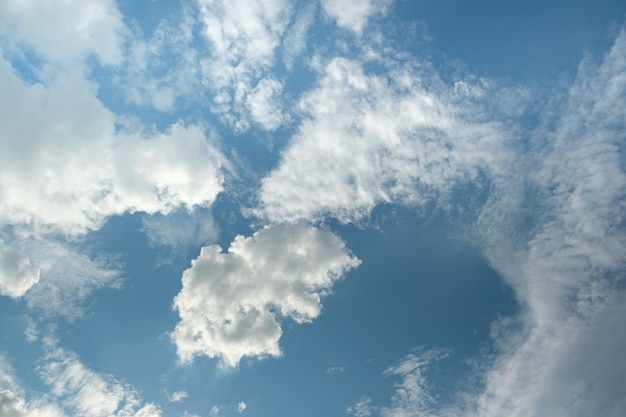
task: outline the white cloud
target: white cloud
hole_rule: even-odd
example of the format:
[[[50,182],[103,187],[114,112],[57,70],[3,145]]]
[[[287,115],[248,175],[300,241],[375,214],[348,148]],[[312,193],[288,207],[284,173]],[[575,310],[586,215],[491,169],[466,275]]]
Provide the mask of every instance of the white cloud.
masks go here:
[[[23,250],[29,258],[40,269],[40,281],[32,287],[24,297],[27,306],[34,312],[47,318],[61,316],[71,321],[83,315],[85,307],[85,301],[94,290],[106,287],[120,287],[120,272],[105,259],[95,259],[77,250],[66,244],[45,239],[27,239],[14,242],[15,246]]]
[[[321,68],[322,77],[318,87],[306,94],[300,102],[300,110],[307,116],[282,156],[279,166],[262,181],[260,215],[274,222],[291,221],[300,218],[316,219],[329,214],[344,222],[357,221],[367,216],[377,204],[389,202],[419,204],[431,201],[460,183],[471,182],[483,174],[489,175],[505,167],[510,156],[504,146],[503,127],[496,122],[481,120],[478,106],[466,91],[458,91],[447,86],[421,65],[409,63],[395,65],[392,61],[386,75],[367,74],[359,61],[336,58]],[[486,89],[477,84],[474,90]],[[431,83],[425,85],[424,77]]]
[[[436,400],[430,393],[431,388],[426,375],[426,369],[431,363],[445,358],[450,355],[450,351],[445,349],[427,351],[423,353],[413,353],[408,355],[393,366],[384,371],[384,376],[402,377],[401,382],[395,384],[395,390],[391,400],[391,405],[380,409],[381,416],[388,417],[430,416],[449,415],[448,412],[433,411],[433,409],[436,404]]]
[[[222,365],[236,367],[243,356],[280,356],[281,351],[278,343],[282,333],[280,318],[290,318],[299,323],[310,322],[320,314],[322,297],[331,291],[333,284],[349,270],[357,266],[360,261],[349,253],[342,241],[331,232],[297,223],[264,228],[250,237],[237,236],[226,253],[217,245],[202,248],[199,256],[183,274],[183,288],[174,300],[174,306],[179,312],[180,320],[172,335],[179,357],[184,361],[191,361],[194,355],[204,355],[220,358]]]
[[[253,120],[260,124],[264,129],[270,131],[275,130],[280,127],[283,121],[283,116],[280,101],[280,97],[283,87],[281,83],[271,78],[263,78],[249,94],[246,99],[246,104]]]
[[[30,396],[27,402],[25,392],[17,383],[15,373],[6,356],[0,353],[0,416],[13,417],[66,417],[66,415],[59,406],[51,403],[44,398],[33,398]]]
[[[39,269],[31,264],[30,260],[22,255],[14,249],[7,246],[0,239],[0,295],[5,295],[16,298],[23,296],[29,289],[39,281],[40,275]]]
[[[288,29],[283,38],[282,46],[283,52],[283,60],[288,70],[291,70],[296,59],[306,47],[307,43],[307,35],[310,28],[314,22],[316,7],[316,3],[311,3],[297,12],[292,24]]]
[[[332,376],[344,373],[345,372],[345,368],[342,366],[331,366],[324,371],[327,374]]]
[[[346,409],[346,413],[352,415],[356,417],[368,417],[372,415],[376,410],[377,412],[377,407],[373,406],[370,397],[363,395],[365,396],[360,397],[358,401],[353,404]]]
[[[118,417],[161,417],[161,410],[153,404],[143,404],[136,391],[131,387],[118,381],[112,377],[96,373],[82,364],[76,354],[58,347],[55,341],[46,336],[44,343],[46,355],[38,368],[39,373],[42,379],[50,388],[49,394],[74,415],[78,415],[86,417],[99,417],[103,416]]]
[[[429,385],[421,356],[409,355],[385,374],[403,377],[391,398],[391,406],[378,408],[381,416],[439,416],[522,417],[557,416],[580,417],[591,415],[622,416],[626,407],[624,392],[626,365],[622,357],[626,344],[626,295],[624,284],[626,236],[623,219],[626,206],[626,165],[622,156],[626,139],[626,33],[621,33],[611,50],[599,66],[586,59],[581,65],[577,79],[564,99],[552,98],[551,107],[539,110],[544,118],[539,128],[529,133],[525,149],[513,149],[519,156],[510,162],[508,169],[490,171],[490,194],[475,223],[478,233],[474,240],[484,252],[487,259],[515,290],[522,310],[520,316],[492,324],[496,356],[478,359],[481,382],[463,387],[451,404],[437,404],[437,389]]]
[[[177,391],[168,397],[168,400],[171,402],[180,402],[187,398],[188,396],[187,392],[185,391]]]
[[[510,240],[509,230],[499,227],[499,222],[514,223],[515,216],[495,217],[496,213],[521,211],[514,198],[507,198],[506,184],[502,184],[479,222],[485,238],[489,258],[516,290],[525,309],[523,333],[507,345],[504,341],[503,354],[488,374],[486,391],[480,400],[478,414],[482,416],[598,415],[621,416],[626,408],[623,392],[614,388],[625,384],[626,367],[622,358],[626,343],[626,326],[622,320],[626,307],[623,287],[624,253],[626,238],[622,217],[626,206],[626,175],[621,157],[626,139],[625,105],[626,87],[626,34],[622,33],[601,65],[597,67],[588,61],[582,63],[578,77],[558,111],[557,120],[550,120],[554,130],[541,129],[537,134],[543,141],[542,157],[529,172],[540,214],[533,234],[513,248],[500,244],[505,238]],[[510,332],[505,332],[503,337],[511,337]]]
[[[214,110],[238,129],[246,129],[248,125],[248,109],[246,105],[247,97],[263,77],[265,72],[274,65],[276,51],[292,16],[292,6],[290,0],[252,0],[220,1],[197,0],[201,11],[201,17],[204,24],[204,35],[209,42],[211,57],[202,60],[202,70],[207,84],[215,91]]]
[[[0,6],[0,27],[4,27],[14,38],[24,41],[44,57],[62,65],[75,65],[91,54],[95,55],[102,64],[119,64],[122,58],[122,44],[126,30],[115,0],[50,0],[43,3],[31,1],[15,0],[5,0]]]
[[[189,4],[183,3],[180,14],[174,14],[162,19],[152,33],[144,39],[144,33],[134,33],[132,43],[126,48],[125,66],[116,72],[116,85],[126,96],[128,102],[141,106],[150,105],[161,111],[172,112],[182,103],[184,105],[191,101],[195,106],[202,93],[199,51],[194,44],[197,40],[193,33],[193,29],[197,22],[196,18],[197,10]]]
[[[243,401],[242,401],[238,403],[237,408],[240,413],[244,411],[247,407],[246,403]]]
[[[193,245],[205,245],[216,241],[219,234],[219,227],[215,222],[209,210],[197,208],[192,211],[182,208],[165,215],[158,213],[143,218],[143,229],[152,245],[159,245],[168,246],[172,248],[187,248]]]
[[[324,10],[328,16],[335,20],[338,26],[344,28],[351,30],[359,35],[367,25],[369,18],[377,14],[385,15],[394,0],[355,0],[345,1],[321,0],[322,5]]]

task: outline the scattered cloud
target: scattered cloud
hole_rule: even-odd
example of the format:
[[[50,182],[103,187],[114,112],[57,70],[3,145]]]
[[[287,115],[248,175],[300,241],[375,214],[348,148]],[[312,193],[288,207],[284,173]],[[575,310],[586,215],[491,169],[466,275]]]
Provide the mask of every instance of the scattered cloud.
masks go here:
[[[127,31],[121,14],[114,0],[52,0],[42,4],[17,0],[8,0],[3,3],[2,25],[11,35],[13,39],[24,42],[42,56],[53,62],[67,67],[82,63],[87,56],[94,55],[102,64],[109,65],[120,64],[123,55],[122,48]]]
[[[28,257],[40,269],[40,280],[24,296],[28,308],[39,316],[49,318],[61,316],[71,321],[83,315],[85,308],[85,301],[94,290],[106,287],[118,287],[120,283],[120,274],[114,263],[103,258],[95,259],[85,253],[78,252],[72,245],[47,239],[31,239],[13,241],[14,245],[24,251]]]
[[[626,326],[621,318],[626,312],[626,295],[623,284],[625,235],[623,215],[626,208],[626,176],[623,155],[626,136],[626,101],[626,33],[622,32],[600,65],[589,59],[583,60],[576,80],[563,98],[556,95],[543,111],[541,124],[531,127],[526,149],[513,148],[520,156],[505,170],[489,171],[490,193],[484,206],[476,212],[475,225],[478,235],[475,239],[490,263],[515,290],[522,309],[520,316],[492,324],[492,333],[496,355],[480,358],[481,379],[461,389],[450,404],[440,404],[437,400],[437,388],[429,383],[426,371],[433,358],[417,354],[409,355],[385,372],[386,376],[400,377],[389,406],[375,409],[380,416],[532,416],[555,415],[580,416],[593,415],[620,416],[626,408],[622,389],[626,367],[622,358],[626,340]],[[367,403],[366,411],[375,410]],[[355,414],[356,404],[349,411]]]
[[[195,245],[200,246],[217,241],[219,233],[219,227],[215,222],[209,210],[202,208],[195,208],[191,210],[185,208],[181,208],[166,215],[159,213],[143,217],[143,230],[146,234],[151,245],[156,246],[167,246],[171,248],[187,248]]]
[[[275,130],[280,127],[283,121],[283,116],[280,104],[280,98],[283,88],[282,84],[271,78],[263,78],[249,94],[246,99],[246,104],[253,120],[258,123],[266,130],[270,131]]]
[[[175,403],[180,402],[187,398],[189,396],[188,395],[186,391],[179,391],[172,393],[168,398],[169,401]]]
[[[323,371],[328,375],[332,375],[330,376],[341,374],[345,372],[345,368],[342,366],[332,366]]]
[[[380,414],[385,417],[422,416],[438,416],[451,415],[447,410],[445,413],[440,410],[434,411],[437,401],[430,393],[431,391],[426,374],[427,367],[436,361],[447,358],[451,352],[447,348],[427,351],[422,353],[411,353],[401,360],[395,365],[385,370],[383,375],[387,376],[400,377],[402,382],[394,384],[395,390],[391,398],[391,406],[380,408]]]
[[[244,411],[247,407],[246,403],[244,401],[240,401],[242,402],[239,402],[237,408],[240,413]]]
[[[226,253],[218,245],[203,247],[199,257],[192,261],[192,267],[185,271],[182,278],[183,288],[174,300],[174,307],[179,311],[180,319],[172,335],[180,358],[184,361],[191,361],[194,355],[205,355],[219,358],[224,366],[236,367],[243,356],[281,356],[281,351],[278,343],[282,333],[280,320],[288,317],[298,323],[310,322],[320,314],[322,297],[330,292],[335,281],[339,279],[349,270],[357,266],[360,261],[349,253],[342,241],[331,232],[300,223],[267,227],[256,232],[250,237],[237,236]]]
[[[286,32],[283,38],[282,44],[283,54],[283,60],[288,70],[291,70],[298,56],[305,50],[307,43],[307,36],[310,29],[314,22],[316,7],[316,3],[311,3],[299,9],[291,25]]]
[[[376,205],[389,202],[418,205],[433,201],[460,184],[476,181],[483,175],[491,175],[505,167],[511,155],[504,145],[506,126],[496,120],[483,120],[475,95],[484,94],[488,86],[474,85],[471,89],[457,89],[446,86],[430,69],[416,63],[389,64],[389,72],[382,75],[367,72],[358,59],[334,58],[320,68],[321,78],[318,86],[304,95],[299,104],[300,110],[307,116],[282,156],[279,166],[264,178],[259,197],[261,206],[258,214],[274,222],[293,221],[299,218],[320,219],[329,214],[343,222],[358,221],[366,217]],[[423,79],[431,80],[426,86]]]
[[[322,6],[325,12],[330,18],[334,19],[339,27],[351,30],[359,35],[366,26],[370,17],[378,14],[385,15],[394,0],[354,0],[347,2],[338,2],[331,0],[321,0]]]
[[[34,285],[40,280],[40,272],[38,268],[32,265],[30,261],[27,257],[23,256],[16,250],[7,246],[0,240],[0,295],[5,295],[14,298],[18,298],[22,296]]]
[[[377,411],[377,407],[373,406],[370,397],[363,395],[365,396],[360,397],[358,401],[353,404],[346,409],[346,413],[352,415],[356,417],[370,417],[373,413]]]
[[[44,342],[46,354],[38,368],[39,373],[42,379],[50,388],[49,394],[74,415],[89,417],[109,416],[116,417],[161,417],[161,410],[153,404],[143,404],[136,391],[131,387],[118,381],[112,377],[95,373],[80,362],[78,355],[58,347],[56,341],[47,336]]]
[[[165,133],[129,132],[116,132],[115,117],[96,97],[93,85],[81,77],[62,74],[46,85],[28,85],[16,75],[8,62],[0,60],[0,84],[5,92],[0,133],[4,139],[3,153],[0,157],[0,191],[9,197],[0,203],[0,224],[32,224],[36,229],[74,235],[99,228],[108,216],[137,211],[165,214],[182,205],[189,207],[210,204],[221,190],[220,155],[211,145],[211,141],[198,126],[174,124]]]
[[[486,242],[488,258],[515,289],[520,300],[525,307],[522,336],[505,332],[500,337],[503,353],[487,376],[487,388],[479,403],[478,414],[482,416],[597,415],[618,416],[626,407],[623,394],[611,387],[623,385],[626,372],[620,353],[626,345],[626,326],[617,318],[624,314],[623,254],[626,243],[623,218],[626,198],[626,178],[622,156],[626,135],[624,98],[626,93],[626,34],[621,33],[610,51],[599,66],[587,59],[580,65],[578,77],[565,99],[558,104],[558,111],[546,112],[555,116],[546,125],[555,127],[536,132],[542,140],[541,159],[529,174],[539,207],[540,221],[529,238],[518,243],[517,248],[502,244],[508,229],[493,221],[519,223],[512,215],[499,219],[493,214],[505,212],[518,213],[522,210],[502,187],[487,207],[479,223]]]
[[[221,115],[237,129],[244,130],[248,128],[248,97],[273,65],[278,47],[291,19],[293,7],[290,0],[256,0],[218,1],[198,0],[205,36],[209,44],[211,56],[200,61],[205,84],[215,91],[213,111]],[[263,127],[269,125],[271,130],[275,129],[275,123],[262,117],[260,122]]]

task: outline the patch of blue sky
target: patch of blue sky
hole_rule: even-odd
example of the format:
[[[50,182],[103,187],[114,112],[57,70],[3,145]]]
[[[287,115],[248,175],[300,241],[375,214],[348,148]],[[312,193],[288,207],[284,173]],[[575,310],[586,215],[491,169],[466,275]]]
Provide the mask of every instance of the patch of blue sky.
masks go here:
[[[586,52],[598,57],[611,46],[616,32],[623,23],[626,13],[626,6],[623,1],[613,0],[598,2],[587,0],[566,1],[562,0],[546,2],[537,0],[523,2],[428,0],[421,2],[399,1],[394,3],[394,19],[404,23],[423,22],[433,46],[438,53],[433,56],[438,64],[445,67],[452,61],[478,72],[482,75],[517,82],[544,82],[567,75],[569,79],[574,78],[578,64]]]

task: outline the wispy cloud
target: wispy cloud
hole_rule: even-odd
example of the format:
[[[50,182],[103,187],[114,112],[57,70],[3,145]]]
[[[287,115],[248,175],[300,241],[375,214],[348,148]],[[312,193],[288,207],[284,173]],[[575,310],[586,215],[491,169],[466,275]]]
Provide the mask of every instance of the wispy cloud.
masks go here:
[[[481,364],[479,381],[461,389],[453,404],[439,404],[435,401],[437,389],[429,385],[424,370],[427,362],[418,355],[409,355],[385,374],[403,377],[391,398],[391,406],[375,408],[381,416],[527,416],[560,415],[574,416],[597,415],[620,416],[626,408],[622,389],[626,366],[621,358],[626,342],[626,326],[621,318],[626,311],[623,277],[626,240],[623,217],[626,207],[626,175],[623,154],[626,141],[626,77],[626,34],[622,32],[599,65],[588,58],[581,65],[575,82],[561,99],[557,94],[544,109],[541,123],[534,126],[525,125],[515,129],[525,129],[529,138],[524,149],[514,140],[504,144],[519,157],[511,161],[507,170],[486,170],[491,187],[485,205],[475,211],[476,242],[489,261],[515,290],[522,309],[515,326],[507,326],[505,322],[493,324],[493,341],[497,355],[477,359]]]
[[[50,394],[71,413],[89,417],[107,415],[117,417],[161,417],[161,410],[153,404],[143,404],[136,391],[131,387],[116,380],[112,377],[99,374],[87,368],[75,353],[66,351],[58,346],[55,340],[47,336],[44,341],[46,352],[44,359],[37,369],[42,379],[50,388]]]
[[[436,200],[460,184],[477,181],[483,176],[491,176],[506,165],[513,153],[504,146],[506,125],[498,122],[499,114],[489,121],[484,118],[476,97],[487,93],[489,86],[460,82],[453,86],[447,86],[428,68],[414,62],[403,63],[387,62],[389,71],[382,75],[366,71],[359,59],[335,58],[319,67],[321,79],[318,86],[304,95],[299,104],[300,110],[308,116],[301,124],[289,147],[283,153],[280,165],[264,179],[259,197],[261,204],[259,215],[275,222],[293,221],[299,218],[317,219],[330,215],[344,222],[357,221],[366,217],[376,205],[390,202],[417,205]],[[423,78],[429,79],[431,84],[425,84]]]
[[[271,77],[266,79],[266,74],[272,67],[276,58],[277,50],[294,12],[292,2],[288,0],[255,1],[214,1],[198,0],[202,20],[204,27],[204,35],[209,43],[211,56],[202,60],[201,66],[205,84],[214,91],[214,103],[213,110],[239,130],[247,130],[250,116],[263,126],[275,129],[275,122],[267,123],[267,117],[260,117],[254,106],[255,100],[249,98],[255,88],[261,88],[264,83],[272,82]]]

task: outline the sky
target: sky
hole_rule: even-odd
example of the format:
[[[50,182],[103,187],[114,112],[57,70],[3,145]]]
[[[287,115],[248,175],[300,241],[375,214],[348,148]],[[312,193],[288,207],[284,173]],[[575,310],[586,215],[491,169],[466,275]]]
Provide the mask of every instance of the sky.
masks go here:
[[[626,3],[620,1],[314,0],[1,0],[0,13],[0,417],[262,417],[267,416],[444,417],[626,416]]]

